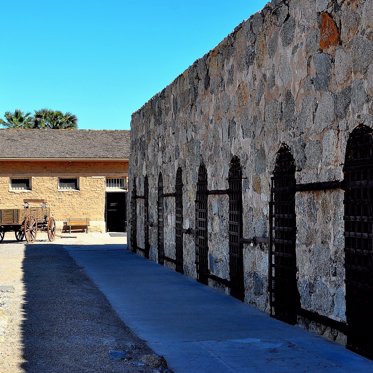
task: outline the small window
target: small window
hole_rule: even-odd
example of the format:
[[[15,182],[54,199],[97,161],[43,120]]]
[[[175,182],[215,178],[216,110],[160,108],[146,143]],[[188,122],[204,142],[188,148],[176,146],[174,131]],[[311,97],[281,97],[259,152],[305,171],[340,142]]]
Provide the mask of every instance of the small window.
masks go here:
[[[107,178],[106,181],[106,189],[111,190],[127,190],[127,178]]]
[[[59,178],[58,189],[61,190],[79,190],[78,179],[76,178]]]
[[[11,179],[11,190],[21,190],[19,191],[31,190],[31,180],[28,178],[19,178],[15,179]]]

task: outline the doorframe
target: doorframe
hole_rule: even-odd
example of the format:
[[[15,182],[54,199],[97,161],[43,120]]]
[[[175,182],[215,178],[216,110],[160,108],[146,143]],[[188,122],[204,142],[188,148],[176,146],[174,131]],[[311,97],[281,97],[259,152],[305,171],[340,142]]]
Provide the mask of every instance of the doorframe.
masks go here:
[[[106,234],[108,232],[107,219],[108,214],[107,203],[107,196],[109,193],[112,194],[127,194],[127,196],[123,197],[125,198],[125,231],[123,232],[127,232],[128,223],[127,218],[127,200],[128,192],[127,190],[116,190],[112,191],[108,190],[105,190],[105,230]]]

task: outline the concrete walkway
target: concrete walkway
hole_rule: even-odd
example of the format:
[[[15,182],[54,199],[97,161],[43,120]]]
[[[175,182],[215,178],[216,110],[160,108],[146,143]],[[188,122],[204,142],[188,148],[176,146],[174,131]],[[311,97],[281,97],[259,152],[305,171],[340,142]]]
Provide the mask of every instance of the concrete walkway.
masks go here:
[[[148,260],[142,258],[123,249],[123,245],[108,245],[104,246],[84,245],[79,246],[64,246],[70,254],[106,296],[122,320],[157,353],[165,357],[169,365],[176,373],[270,372],[373,372],[373,362],[353,353],[338,345],[293,326],[280,322],[253,308],[215,290]]]

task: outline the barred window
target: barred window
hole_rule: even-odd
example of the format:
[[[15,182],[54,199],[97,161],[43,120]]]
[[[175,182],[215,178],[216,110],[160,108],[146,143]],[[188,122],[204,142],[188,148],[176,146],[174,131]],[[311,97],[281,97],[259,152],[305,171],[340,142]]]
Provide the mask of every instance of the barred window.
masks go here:
[[[78,178],[59,178],[58,185],[58,189],[61,190],[79,190],[79,187]]]
[[[106,189],[111,190],[127,190],[128,180],[126,177],[124,178],[107,178],[106,181]]]
[[[11,181],[10,186],[11,190],[31,190],[31,179],[29,178],[12,178]]]

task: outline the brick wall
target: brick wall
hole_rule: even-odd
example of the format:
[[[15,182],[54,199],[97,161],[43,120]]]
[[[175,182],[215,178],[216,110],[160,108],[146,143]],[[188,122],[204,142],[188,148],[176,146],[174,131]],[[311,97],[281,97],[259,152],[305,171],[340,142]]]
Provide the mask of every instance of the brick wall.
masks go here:
[[[56,220],[58,229],[62,227],[62,222],[69,217],[85,217],[90,219],[91,225],[90,230],[105,231],[105,201],[106,177],[123,177],[127,175],[128,162],[87,162],[44,161],[30,161],[24,162],[16,161],[0,162],[0,208],[22,208],[24,199],[46,199]],[[11,177],[22,178],[31,178],[32,186],[32,191],[16,191],[10,190],[10,181]],[[79,190],[64,191],[58,190],[58,177],[79,177]]]

